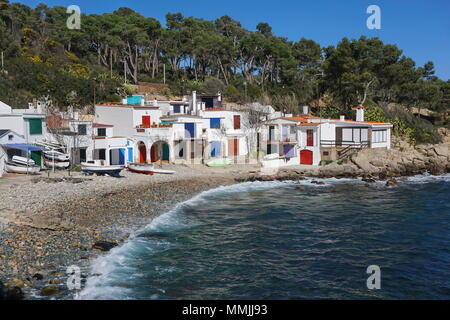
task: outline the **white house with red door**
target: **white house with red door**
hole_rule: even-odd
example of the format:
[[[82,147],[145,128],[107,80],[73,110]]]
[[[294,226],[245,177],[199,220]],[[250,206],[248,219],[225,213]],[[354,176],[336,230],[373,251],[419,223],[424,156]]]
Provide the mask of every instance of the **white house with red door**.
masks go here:
[[[267,155],[262,160],[262,166],[272,168],[287,166],[294,166],[298,165],[315,166],[319,165],[320,161],[320,150],[318,124],[306,123],[303,118],[297,117],[285,117],[267,121],[261,130],[262,144],[259,149]]]
[[[321,155],[321,159],[327,161],[333,161],[338,160],[362,149],[367,148],[380,148],[391,149],[391,131],[394,126],[390,123],[365,121],[364,110],[363,105],[356,107],[356,120],[349,120],[342,116],[338,119],[325,119],[316,117],[306,116],[308,123],[319,124]]]

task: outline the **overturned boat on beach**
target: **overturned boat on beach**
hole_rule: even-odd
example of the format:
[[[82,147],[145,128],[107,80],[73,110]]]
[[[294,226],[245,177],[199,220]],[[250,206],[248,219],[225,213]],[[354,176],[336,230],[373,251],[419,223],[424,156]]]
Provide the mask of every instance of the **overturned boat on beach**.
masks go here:
[[[154,173],[154,166],[150,164],[142,163],[130,163],[128,166],[128,170],[132,172],[137,173],[149,175],[153,175]]]
[[[41,169],[39,166],[22,164],[15,162],[10,161],[5,163],[5,166],[6,172],[10,173],[23,174],[35,174],[39,173]]]
[[[90,161],[86,161],[88,162],[81,163],[81,169],[83,173],[88,174],[105,175],[114,176],[118,177],[120,173],[125,167],[122,165],[106,165],[106,161],[104,160],[94,160]]]

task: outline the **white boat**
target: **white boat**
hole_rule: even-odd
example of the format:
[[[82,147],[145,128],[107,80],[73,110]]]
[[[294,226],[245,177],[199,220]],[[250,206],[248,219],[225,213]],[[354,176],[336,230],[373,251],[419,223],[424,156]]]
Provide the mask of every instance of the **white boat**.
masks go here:
[[[150,164],[142,163],[130,163],[128,166],[128,170],[132,172],[150,175],[153,175],[154,173],[154,166]]]
[[[32,159],[24,157],[18,156],[13,156],[11,162],[20,165],[31,166],[35,166],[35,161]]]
[[[157,169],[153,169],[153,172],[157,174],[175,174],[176,172],[177,171],[169,170]]]
[[[104,160],[92,160],[94,161],[90,161],[82,163],[81,164],[81,168],[84,173],[89,174],[105,175],[118,176],[123,169],[124,169],[124,165],[106,165],[106,161]]]
[[[263,160],[275,160],[280,159],[280,155],[277,153],[272,153],[274,154],[269,154],[264,157]]]
[[[21,165],[16,163],[10,162],[6,162],[5,164],[5,168],[8,173],[28,174],[36,174],[40,172],[41,168],[37,166],[31,166]]]
[[[64,169],[69,167],[70,166],[70,162],[68,161],[56,161],[45,159],[44,162],[47,167],[51,168],[56,167],[54,168]]]
[[[51,151],[44,151],[43,153],[46,158],[51,160],[55,159],[56,161],[60,161],[65,162],[69,161],[70,157],[68,154],[64,154],[64,153],[53,150],[49,150]]]

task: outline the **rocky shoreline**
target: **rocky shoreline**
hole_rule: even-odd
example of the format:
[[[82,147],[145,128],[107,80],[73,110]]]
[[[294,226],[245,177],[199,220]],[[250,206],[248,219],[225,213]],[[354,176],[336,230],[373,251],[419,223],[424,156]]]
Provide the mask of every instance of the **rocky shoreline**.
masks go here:
[[[86,277],[91,260],[126,240],[132,232],[148,224],[156,217],[172,208],[175,204],[189,199],[200,192],[223,185],[256,181],[296,181],[310,178],[362,178],[364,182],[386,181],[386,186],[395,186],[398,178],[426,173],[440,175],[450,172],[450,152],[448,143],[413,147],[400,142],[395,149],[387,150],[368,149],[352,155],[346,159],[313,169],[302,167],[286,167],[269,173],[256,166],[244,165],[225,168],[174,168],[179,174],[172,176],[156,176],[150,177],[126,172],[123,179],[115,179],[104,177],[87,178],[80,175],[36,178],[20,183],[0,184],[2,199],[0,207],[0,299],[65,298],[70,296],[65,284],[67,277],[66,268],[74,264],[83,269],[82,277]],[[323,183],[314,180],[310,183]]]
[[[152,177],[127,173],[123,179],[105,177],[85,178],[81,177],[63,178],[40,178],[32,180],[17,187],[28,192],[28,200],[14,195],[18,190],[12,189],[7,193],[2,191],[2,203],[0,213],[0,299],[26,299],[65,298],[69,296],[65,283],[67,279],[66,269],[75,264],[83,270],[82,277],[86,276],[91,260],[126,240],[132,232],[148,224],[156,217],[172,208],[175,204],[188,200],[198,193],[216,187],[235,183],[234,178],[235,170],[224,173],[198,170],[186,170],[186,173],[175,176],[156,176]],[[47,192],[55,197],[52,201],[43,201]],[[103,184],[109,185],[103,190],[97,190]]]
[[[389,150],[381,149],[366,149],[352,155],[345,159],[312,170],[294,167],[288,167],[280,169],[273,173],[269,171],[265,172],[256,172],[247,176],[237,178],[237,182],[265,181],[278,180],[278,181],[297,180],[307,177],[320,178],[361,178],[367,182],[374,182],[375,180],[386,181],[388,185],[394,185],[396,178],[412,176],[427,173],[433,175],[439,175],[450,173],[450,145],[446,143],[435,145],[421,145],[414,147],[404,142],[400,142],[397,148]]]

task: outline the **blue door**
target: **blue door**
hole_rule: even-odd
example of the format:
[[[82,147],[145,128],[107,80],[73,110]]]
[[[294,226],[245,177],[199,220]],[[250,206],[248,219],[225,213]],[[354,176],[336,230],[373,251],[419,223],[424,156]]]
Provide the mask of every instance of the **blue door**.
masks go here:
[[[133,152],[133,148],[128,148],[128,162],[130,162],[130,163],[134,162]]]
[[[212,142],[211,143],[211,157],[217,157],[221,155],[221,143],[218,141],[214,141]]]
[[[195,123],[185,123],[186,138],[195,138]]]
[[[120,149],[119,152],[119,164],[121,165],[125,165],[125,153],[126,153],[125,149]]]

